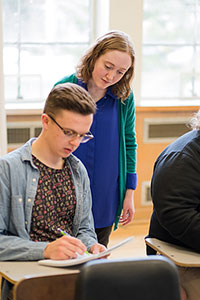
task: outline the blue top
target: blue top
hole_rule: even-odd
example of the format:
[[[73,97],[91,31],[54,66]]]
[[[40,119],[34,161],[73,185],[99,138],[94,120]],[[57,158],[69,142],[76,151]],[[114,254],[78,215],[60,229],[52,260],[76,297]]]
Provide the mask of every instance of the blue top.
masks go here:
[[[136,152],[137,148],[135,128],[135,113],[134,96],[131,90],[127,99],[123,102],[121,102],[121,99],[117,99],[112,93],[110,88],[105,96],[110,100],[115,98],[117,107],[118,130],[118,137],[119,144],[112,144],[112,150],[111,148],[112,153],[118,151],[119,160],[115,166],[119,165],[118,166],[119,195],[120,196],[112,199],[110,205],[116,205],[116,201],[118,201],[116,214],[115,219],[115,223],[114,230],[117,229],[121,213],[122,212],[124,199],[127,189],[135,189],[137,185],[136,162]],[[71,74],[70,76],[66,76],[54,85],[70,82],[80,85],[87,90],[87,86],[80,81],[75,74]],[[98,149],[99,153],[105,152],[104,141],[104,137],[102,143],[98,143],[102,149]],[[101,224],[104,224],[104,222],[107,218],[104,214]],[[96,185],[99,180],[97,177],[94,181]],[[95,140],[99,139],[99,136],[96,135]],[[110,213],[106,208],[105,212]],[[108,138],[113,139],[112,135]],[[102,128],[102,124],[98,128]],[[96,157],[96,153],[94,153],[94,157]],[[111,156],[111,160],[113,160],[113,156]],[[96,103],[98,104],[102,99]],[[97,199],[93,199],[93,203],[94,201]],[[103,225],[104,228],[107,225]],[[104,168],[107,166],[105,164]],[[97,169],[95,164],[96,171]],[[108,168],[105,169],[108,171]]]
[[[84,144],[80,144],[78,148],[73,154],[81,160],[85,166],[88,172],[91,184],[91,188],[93,203],[93,213],[95,225],[96,228],[100,228],[109,226],[113,224],[115,219],[119,198],[119,167],[118,163],[119,159],[119,146],[117,97],[112,92],[109,87],[105,96],[97,102],[97,112],[94,116],[94,119],[90,130],[94,136],[94,139]],[[78,80],[78,84],[87,89],[86,85],[80,80]]]

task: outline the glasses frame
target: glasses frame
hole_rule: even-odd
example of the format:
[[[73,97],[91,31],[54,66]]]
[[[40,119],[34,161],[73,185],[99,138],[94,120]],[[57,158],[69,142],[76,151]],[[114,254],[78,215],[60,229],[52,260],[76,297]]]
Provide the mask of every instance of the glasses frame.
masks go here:
[[[52,121],[62,130],[66,137],[74,139],[74,138],[78,138],[80,139],[80,143],[85,143],[95,137],[93,135],[91,132],[88,132],[84,134],[80,134],[75,131],[71,129],[64,129],[51,115],[47,114]]]

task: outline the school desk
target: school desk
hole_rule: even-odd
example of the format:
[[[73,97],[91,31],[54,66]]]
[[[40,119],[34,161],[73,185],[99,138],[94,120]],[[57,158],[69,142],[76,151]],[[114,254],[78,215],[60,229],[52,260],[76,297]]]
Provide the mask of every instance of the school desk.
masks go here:
[[[195,252],[191,250],[188,248],[179,246],[165,242],[155,238],[146,238],[145,241],[146,244],[158,252],[158,253],[163,255],[167,257],[173,261],[176,265],[184,267],[200,267],[200,253]]]
[[[0,275],[6,279],[14,285],[13,294],[13,300],[42,300],[46,299],[51,300],[59,300],[63,299],[72,300],[74,299],[75,288],[75,284],[77,277],[77,275],[80,271],[78,267],[62,268],[49,267],[45,266],[40,266],[37,261],[27,261],[23,262],[15,261],[8,261],[4,262],[0,262]]]

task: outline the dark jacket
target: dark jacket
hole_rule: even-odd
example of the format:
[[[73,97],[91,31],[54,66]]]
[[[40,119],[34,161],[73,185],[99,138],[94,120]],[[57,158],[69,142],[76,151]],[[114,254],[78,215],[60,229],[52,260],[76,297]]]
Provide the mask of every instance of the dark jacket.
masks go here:
[[[154,237],[167,242],[188,247],[200,253],[200,131],[194,130],[183,135],[165,149],[160,155],[156,161],[151,184],[151,191],[154,209],[151,219],[149,233],[149,237]]]

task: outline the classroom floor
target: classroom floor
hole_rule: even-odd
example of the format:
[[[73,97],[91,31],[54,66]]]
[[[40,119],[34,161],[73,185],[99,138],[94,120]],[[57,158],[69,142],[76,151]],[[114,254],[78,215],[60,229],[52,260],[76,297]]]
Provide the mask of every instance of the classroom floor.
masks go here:
[[[146,256],[146,248],[144,240],[144,238],[147,234],[148,230],[148,224],[133,224],[135,223],[128,225],[125,227],[120,227],[115,231],[113,231],[111,235],[110,240],[108,247],[110,247],[126,238],[130,236],[133,236],[133,240],[119,248],[113,251],[113,252],[110,256],[111,259],[116,258],[121,258],[138,257],[142,257]]]

